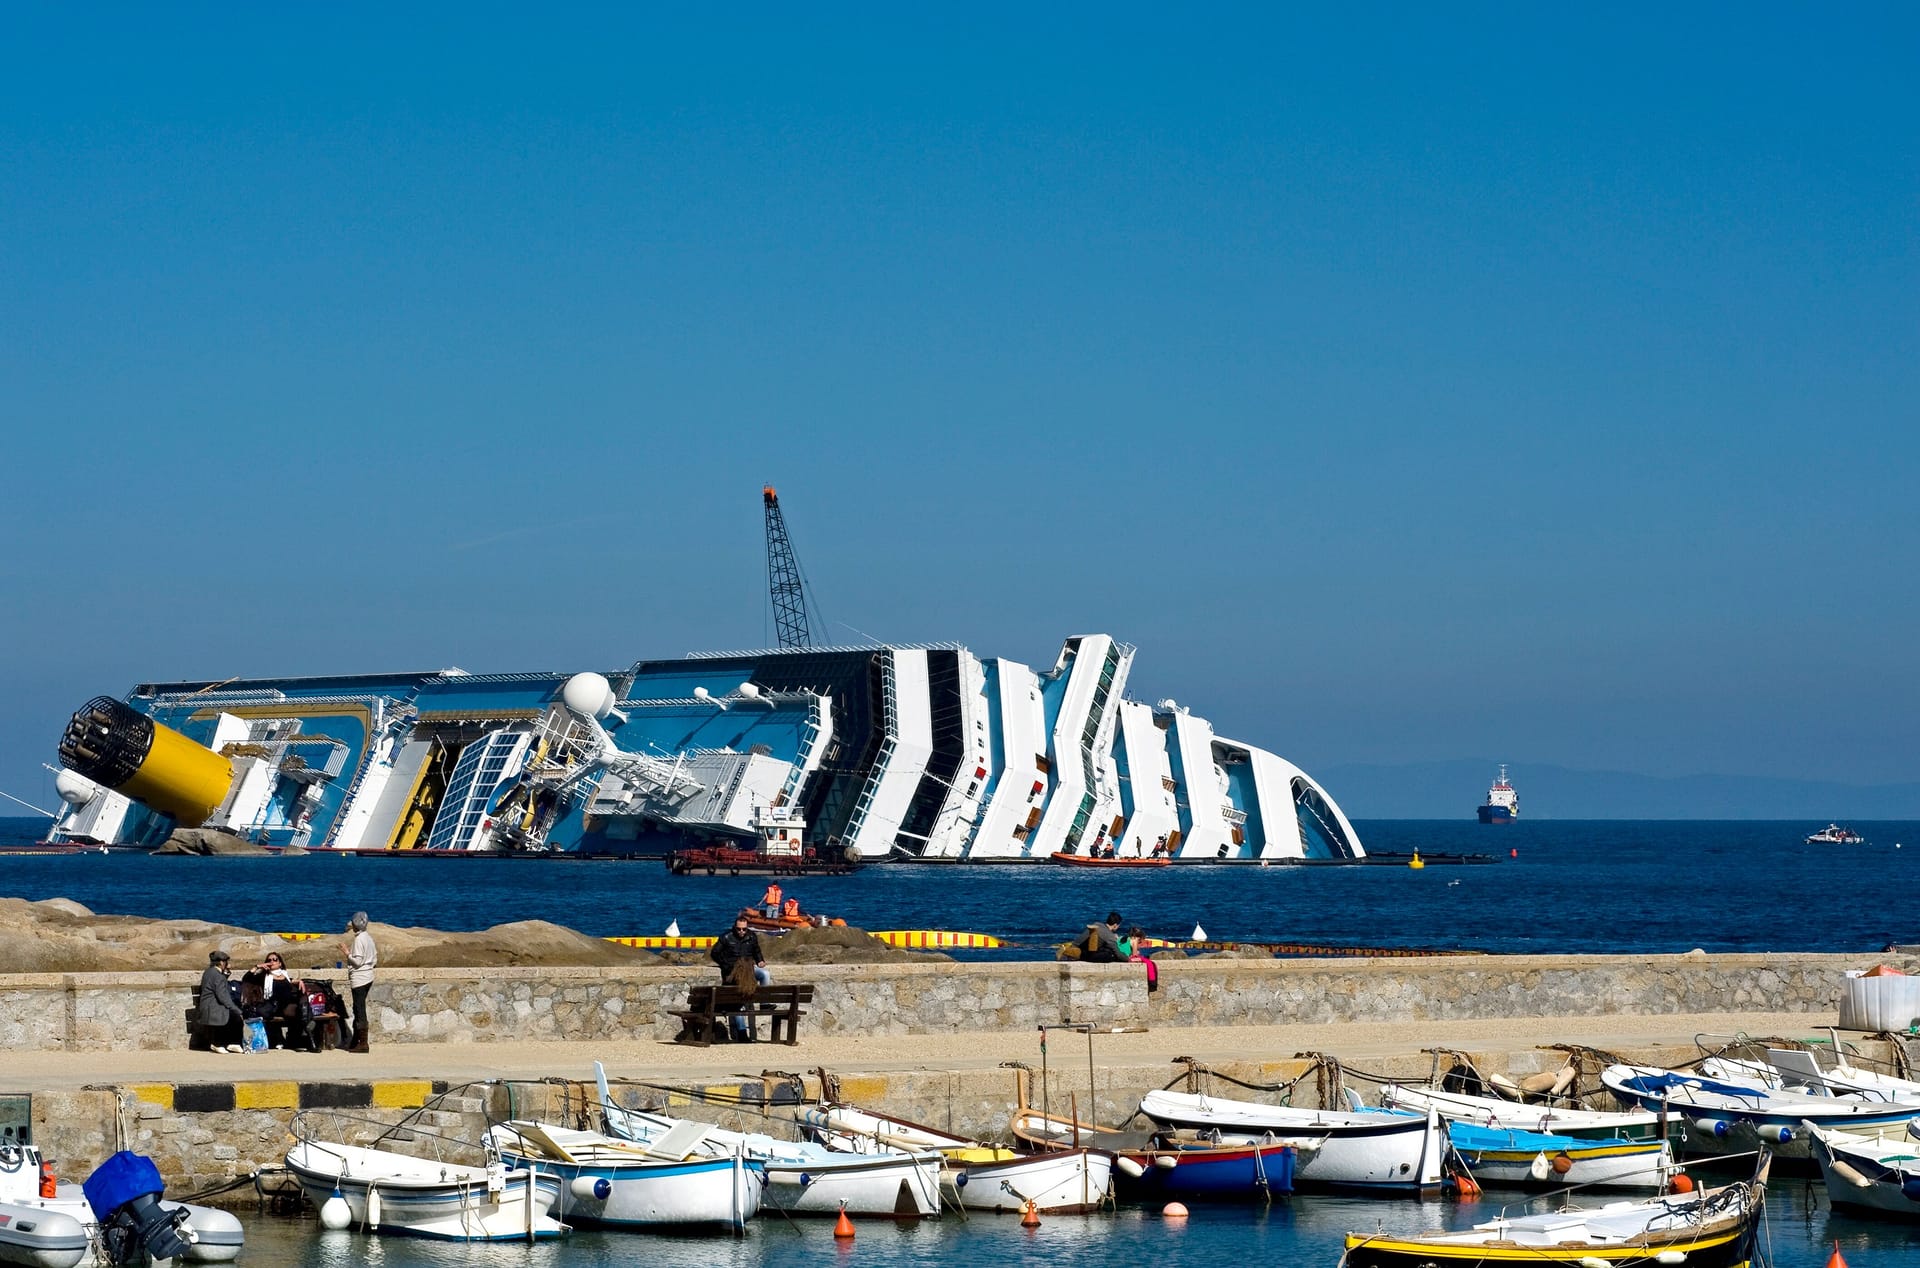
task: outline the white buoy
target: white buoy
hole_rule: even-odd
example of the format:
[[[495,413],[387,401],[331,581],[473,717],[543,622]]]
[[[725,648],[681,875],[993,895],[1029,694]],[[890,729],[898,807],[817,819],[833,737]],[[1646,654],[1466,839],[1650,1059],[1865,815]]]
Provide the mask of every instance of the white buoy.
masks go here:
[[[1197,922],[1191,936],[1191,941],[1202,942],[1207,941],[1207,934],[1202,925]]]
[[[351,1221],[350,1207],[337,1186],[330,1196],[323,1204],[319,1213],[320,1222],[324,1228],[333,1230],[346,1229]]]
[[[677,937],[681,936],[680,928],[676,919],[669,924],[665,931],[665,936],[670,937]]]
[[[377,1230],[380,1224],[381,1210],[381,1202],[377,1189],[369,1186],[366,1201],[367,1229],[372,1230]]]

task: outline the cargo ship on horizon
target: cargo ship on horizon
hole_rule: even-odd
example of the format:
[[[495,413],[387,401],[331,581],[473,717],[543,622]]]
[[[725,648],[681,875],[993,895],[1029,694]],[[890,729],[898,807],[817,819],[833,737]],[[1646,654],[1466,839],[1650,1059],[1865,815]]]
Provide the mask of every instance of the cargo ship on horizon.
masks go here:
[[[1506,764],[1501,764],[1499,774],[1489,789],[1485,803],[1478,808],[1478,821],[1482,824],[1509,824],[1518,818],[1517,794],[1508,779]]]

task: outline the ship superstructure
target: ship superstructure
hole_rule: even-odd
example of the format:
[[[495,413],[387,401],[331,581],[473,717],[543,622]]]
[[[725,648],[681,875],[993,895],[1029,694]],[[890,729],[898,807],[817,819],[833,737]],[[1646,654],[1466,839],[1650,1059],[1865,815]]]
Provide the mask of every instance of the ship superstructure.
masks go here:
[[[1151,705],[1125,697],[1135,649],[1102,633],[1069,637],[1051,669],[980,657],[955,644],[773,649],[643,661],[610,673],[469,674],[456,670],[390,675],[141,684],[123,701],[92,701],[70,725],[58,787],[68,804],[53,839],[157,845],[177,826],[217,827],[266,844],[361,850],[514,850],[657,855],[689,844],[752,843],[776,814],[813,847],[849,858],[954,861],[1046,860],[1054,852],[1167,853],[1177,861],[1278,861],[1364,857],[1357,833],[1330,795],[1297,766],[1261,748],[1215,735],[1210,723],[1167,699]],[[162,757],[190,771],[196,795],[170,797]]]

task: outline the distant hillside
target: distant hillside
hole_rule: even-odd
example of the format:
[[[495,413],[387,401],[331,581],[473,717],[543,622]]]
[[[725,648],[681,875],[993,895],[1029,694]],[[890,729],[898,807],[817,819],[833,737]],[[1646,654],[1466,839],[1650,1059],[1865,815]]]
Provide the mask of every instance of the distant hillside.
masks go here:
[[[1522,815],[1529,819],[1728,819],[1849,821],[1920,819],[1920,783],[1859,786],[1830,782],[1727,776],[1662,777],[1509,762],[1509,776],[1519,796]],[[1351,818],[1464,818],[1482,803],[1499,763],[1491,761],[1466,760],[1389,766],[1351,765],[1311,770]]]

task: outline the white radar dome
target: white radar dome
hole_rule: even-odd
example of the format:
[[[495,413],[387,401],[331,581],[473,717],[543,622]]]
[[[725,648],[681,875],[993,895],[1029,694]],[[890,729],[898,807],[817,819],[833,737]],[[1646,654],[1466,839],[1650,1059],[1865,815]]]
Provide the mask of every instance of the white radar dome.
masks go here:
[[[614,711],[615,695],[605,676],[592,672],[583,672],[573,676],[564,684],[561,695],[564,705],[573,712],[599,719],[607,717]]]
[[[93,781],[71,770],[63,769],[56,774],[55,787],[58,796],[64,801],[75,806],[82,806],[93,800],[100,792],[100,786]]]

